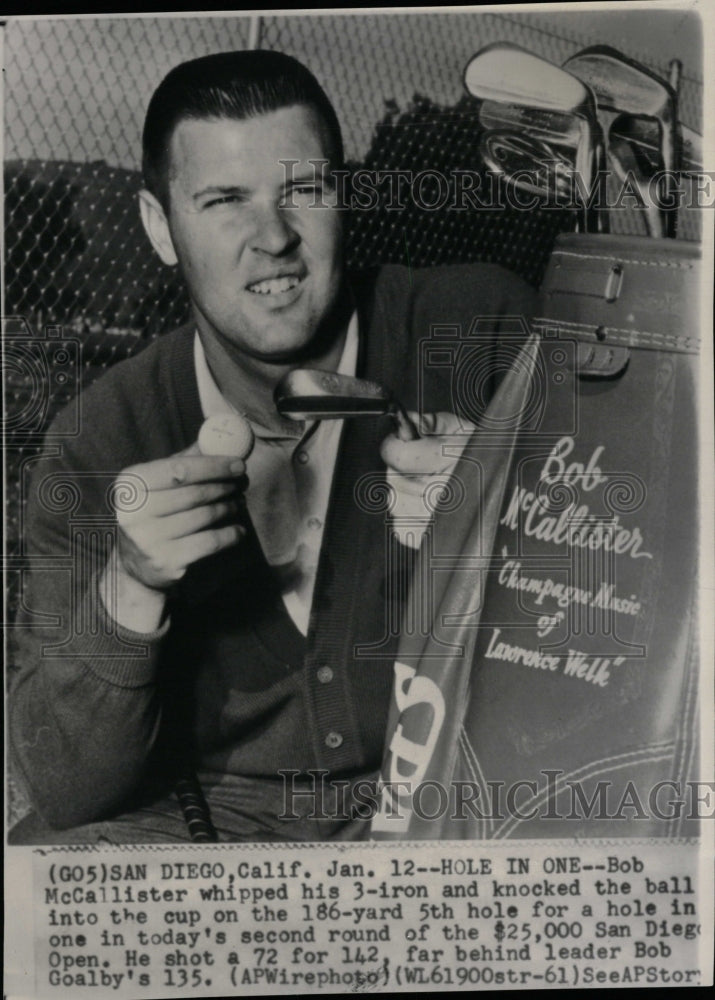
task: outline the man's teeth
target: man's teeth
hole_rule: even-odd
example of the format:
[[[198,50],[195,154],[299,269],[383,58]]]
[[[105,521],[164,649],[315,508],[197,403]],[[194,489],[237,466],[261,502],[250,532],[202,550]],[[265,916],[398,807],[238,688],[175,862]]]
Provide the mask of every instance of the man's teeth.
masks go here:
[[[299,284],[300,280],[297,276],[287,276],[278,278],[266,279],[247,286],[250,292],[262,295],[267,295],[283,293],[290,290]]]

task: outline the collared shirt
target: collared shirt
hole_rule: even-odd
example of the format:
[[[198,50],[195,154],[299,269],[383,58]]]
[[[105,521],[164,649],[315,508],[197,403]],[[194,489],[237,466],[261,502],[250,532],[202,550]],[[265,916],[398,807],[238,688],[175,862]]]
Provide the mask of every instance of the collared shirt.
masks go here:
[[[273,431],[250,419],[255,438],[254,447],[246,462],[248,481],[246,500],[251,518],[266,559],[276,573],[281,585],[283,601],[293,621],[304,636],[307,632],[318,563],[343,420],[288,422],[284,433]],[[220,391],[210,371],[199,335],[194,340],[194,358],[199,396],[204,417],[236,411]],[[356,371],[358,347],[358,320],[354,311],[349,323],[345,343],[337,370],[339,374],[354,375]]]

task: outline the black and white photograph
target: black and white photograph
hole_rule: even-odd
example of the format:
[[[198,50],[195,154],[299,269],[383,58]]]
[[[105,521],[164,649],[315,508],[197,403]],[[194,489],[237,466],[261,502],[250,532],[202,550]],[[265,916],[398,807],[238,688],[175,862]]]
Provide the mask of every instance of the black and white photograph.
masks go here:
[[[14,15],[3,21],[4,209],[2,344],[5,497],[6,819],[6,996],[11,997],[158,997],[711,985],[712,977],[713,207],[711,19],[699,0],[675,2],[345,9]]]

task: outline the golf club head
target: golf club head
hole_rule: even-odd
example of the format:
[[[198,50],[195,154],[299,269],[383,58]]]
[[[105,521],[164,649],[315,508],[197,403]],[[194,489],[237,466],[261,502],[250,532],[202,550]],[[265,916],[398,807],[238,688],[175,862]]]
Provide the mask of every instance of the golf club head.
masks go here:
[[[585,49],[565,61],[562,68],[576,76],[592,90],[599,105],[610,110],[651,117],[659,120],[672,119],[675,97],[674,91],[667,82],[639,63],[610,46],[597,45]]]
[[[485,163],[492,172],[503,177],[506,182],[522,190],[541,196],[547,204],[567,206],[573,204],[573,187],[574,159],[555,152],[547,143],[528,135],[514,131],[493,131],[484,132],[480,140],[479,151]]]
[[[572,74],[511,43],[496,43],[485,47],[475,54],[467,65],[464,75],[465,89],[473,96],[483,101],[492,101],[507,105],[518,105],[545,111],[571,115],[577,118],[580,133],[576,147],[575,171],[588,201],[594,179],[605,165],[603,135],[598,121],[595,101],[590,89]],[[591,230],[594,220],[598,229],[606,228],[600,213],[587,210],[585,212],[585,228]]]
[[[676,125],[677,121],[677,97],[671,85],[644,66],[610,46],[596,45],[583,50],[565,61],[564,66],[593,90],[598,107],[613,111],[651,117],[657,121],[660,131],[660,145],[662,168],[666,173],[664,192],[665,204],[668,204],[672,183],[669,176],[678,166]],[[663,225],[668,236],[675,236],[676,212],[663,209]]]
[[[493,101],[483,101],[479,110],[480,121],[485,129],[498,131],[503,130],[518,131],[553,146],[563,147],[575,150],[579,143],[581,132],[579,121],[572,115],[512,104],[505,104]]]
[[[314,369],[296,369],[286,374],[275,387],[274,398],[279,414],[298,420],[342,419],[347,417],[392,415],[397,422],[399,435],[404,441],[417,438],[417,432],[401,405],[390,392],[376,382],[355,377]]]
[[[628,142],[634,149],[642,169],[648,171],[651,176],[661,169],[658,126],[653,120],[627,114],[621,114],[613,122],[610,129],[611,138],[621,138]],[[681,136],[681,172],[701,172],[703,168],[702,141],[700,134],[684,125],[678,125]]]
[[[509,43],[494,43],[483,48],[473,56],[467,65],[464,74],[464,84],[467,92],[483,101],[494,101],[507,104],[516,104],[550,111],[583,116],[592,105],[592,99],[586,87],[572,74],[520,47]]]

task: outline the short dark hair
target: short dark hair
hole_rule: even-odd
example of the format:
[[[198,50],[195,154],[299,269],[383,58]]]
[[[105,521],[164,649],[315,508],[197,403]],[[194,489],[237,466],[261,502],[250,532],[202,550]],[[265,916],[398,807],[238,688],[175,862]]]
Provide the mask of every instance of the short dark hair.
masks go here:
[[[267,50],[240,50],[210,55],[185,62],[172,69],[159,85],[151,98],[144,123],[142,168],[145,186],[167,210],[169,199],[169,152],[172,135],[177,125],[185,119],[245,119],[294,105],[308,105],[319,114],[326,128],[327,153],[334,168],[343,166],[344,154],[340,125],[334,108],[314,75],[299,61],[283,53]]]

